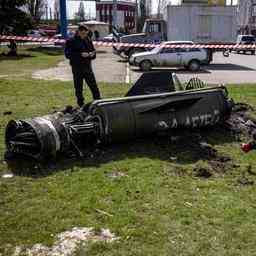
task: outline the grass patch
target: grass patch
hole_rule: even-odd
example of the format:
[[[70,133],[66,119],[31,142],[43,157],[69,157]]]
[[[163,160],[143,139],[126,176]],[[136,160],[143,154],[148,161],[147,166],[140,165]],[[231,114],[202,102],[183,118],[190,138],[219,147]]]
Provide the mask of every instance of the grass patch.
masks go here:
[[[30,78],[33,71],[40,69],[50,68],[56,66],[58,62],[64,60],[63,49],[56,49],[54,50],[50,48],[49,49],[37,46],[35,47],[22,46],[18,48],[18,57],[9,57],[0,55],[0,76],[7,76],[13,79],[19,79],[22,77]],[[7,47],[0,47],[0,54],[9,52]]]
[[[90,244],[83,251],[89,255],[233,255],[254,255],[256,247],[254,236],[256,225],[255,186],[241,186],[237,181],[241,176],[245,176],[251,180],[256,181],[254,174],[256,157],[255,152],[247,154],[240,153],[239,143],[230,136],[217,130],[213,129],[202,133],[206,141],[214,145],[220,154],[230,155],[233,165],[223,174],[206,179],[195,177],[192,170],[196,166],[205,166],[209,163],[191,147],[180,148],[164,140],[139,141],[129,144],[115,145],[105,150],[104,154],[94,159],[86,159],[82,161],[67,161],[62,165],[54,167],[54,171],[44,176],[16,176],[11,179],[0,179],[0,253],[7,255],[12,251],[8,248],[18,245],[30,246],[36,243],[53,244],[54,235],[77,226],[108,228],[122,239],[112,244]],[[63,108],[67,105],[75,105],[73,86],[71,82],[27,80],[0,80],[0,147],[1,163],[3,159],[5,126],[10,119],[18,119],[41,115]],[[256,106],[256,90],[254,85],[229,86],[229,92],[235,100],[249,103]],[[104,97],[123,96],[129,86],[101,84],[100,89]],[[125,176],[114,179],[110,177],[112,172],[123,172]],[[6,172],[6,166],[2,163],[0,167],[0,173]],[[90,92],[86,88],[86,98],[90,99]],[[2,115],[8,110],[12,115]],[[248,174],[248,165],[252,166]],[[101,210],[110,214],[102,214]],[[173,155],[178,158],[172,160]]]

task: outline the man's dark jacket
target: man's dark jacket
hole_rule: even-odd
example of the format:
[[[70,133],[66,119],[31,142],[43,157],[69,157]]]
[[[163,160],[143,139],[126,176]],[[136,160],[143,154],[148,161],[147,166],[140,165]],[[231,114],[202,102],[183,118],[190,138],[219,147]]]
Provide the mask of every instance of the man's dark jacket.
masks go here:
[[[95,59],[96,57],[96,53],[91,57],[82,57],[81,53],[83,52],[87,52],[87,53],[91,52],[95,52],[95,49],[91,40],[92,39],[87,38],[82,40],[79,36],[78,37],[77,35],[72,38],[68,40],[67,40],[65,48],[65,56],[70,60],[70,64],[73,68],[86,69],[91,69],[91,60]]]

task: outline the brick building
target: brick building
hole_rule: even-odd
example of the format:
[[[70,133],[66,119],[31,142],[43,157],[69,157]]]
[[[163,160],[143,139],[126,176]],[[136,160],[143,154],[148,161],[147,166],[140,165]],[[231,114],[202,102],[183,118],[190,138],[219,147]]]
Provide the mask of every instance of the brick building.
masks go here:
[[[126,31],[133,31],[135,30],[136,22],[135,23],[136,17],[136,5],[134,2],[122,1],[118,1],[117,4],[117,23],[119,28],[123,28]],[[112,26],[113,20],[113,10],[114,6],[113,1],[102,1],[100,2],[96,2],[96,19],[99,21],[108,23]]]

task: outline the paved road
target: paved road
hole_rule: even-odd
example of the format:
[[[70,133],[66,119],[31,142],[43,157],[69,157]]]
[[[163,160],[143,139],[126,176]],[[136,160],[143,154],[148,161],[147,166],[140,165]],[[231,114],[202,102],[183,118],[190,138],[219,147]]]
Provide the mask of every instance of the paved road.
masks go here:
[[[203,67],[201,71],[194,73],[192,73],[183,69],[169,68],[164,70],[177,73],[181,81],[186,81],[193,76],[196,76],[210,84],[231,83],[256,83],[256,56],[236,54],[235,53],[231,54],[229,58],[223,57],[221,53],[216,53],[214,56],[214,60],[211,65]],[[118,83],[123,83],[134,82],[141,74],[138,68],[130,66],[119,58],[119,57],[112,54],[111,48],[98,48],[98,56],[96,60],[93,64],[97,79],[99,82]],[[48,79],[57,79],[65,81],[69,81],[72,80],[72,76],[70,68],[67,61],[63,61],[58,66],[58,67],[45,70],[39,70],[33,74],[33,78]]]
[[[182,68],[178,69],[174,68],[163,69],[168,71],[177,73],[182,82],[188,81],[192,77],[190,76],[195,76],[210,84],[247,83],[256,83],[256,56],[246,55],[237,54],[233,53],[228,57],[223,57],[222,53],[215,53],[213,62],[210,65],[202,67],[200,71],[194,73],[187,71]],[[132,81],[136,80],[140,73],[138,68],[131,67],[131,79]]]
[[[126,75],[126,63],[113,54],[111,48],[101,48],[97,50],[97,57],[95,61],[93,61],[93,66],[97,80],[100,82],[115,83],[125,83]],[[70,81],[73,79],[72,76],[71,69],[67,60],[62,61],[64,62],[60,62],[58,66],[54,68],[39,70],[33,73],[33,78],[51,80],[57,79],[63,81]]]

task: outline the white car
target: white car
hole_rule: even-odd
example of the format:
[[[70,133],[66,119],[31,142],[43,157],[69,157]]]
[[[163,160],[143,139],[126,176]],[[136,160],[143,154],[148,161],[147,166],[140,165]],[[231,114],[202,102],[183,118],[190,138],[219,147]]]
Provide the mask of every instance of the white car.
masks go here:
[[[27,35],[27,36],[35,38],[39,38],[45,36],[45,33],[42,32],[38,30],[31,30]]]
[[[207,59],[207,53],[204,49],[200,48],[166,48],[163,46],[170,46],[175,44],[178,45],[191,45],[194,43],[191,41],[171,41],[169,42],[165,42],[161,44],[157,47],[150,51],[140,53],[136,53],[131,56],[129,60],[130,64],[135,66],[139,66],[141,70],[145,71],[149,71],[153,67],[178,67],[182,66],[192,71],[196,71],[200,69],[201,64],[205,63]]]
[[[236,44],[239,45],[251,45],[254,47],[248,49],[236,50],[237,53],[240,53],[241,51],[245,54],[248,51],[250,51],[252,55],[255,55],[255,50],[256,52],[255,47],[256,41],[255,36],[251,35],[239,35],[237,36],[237,40]]]

